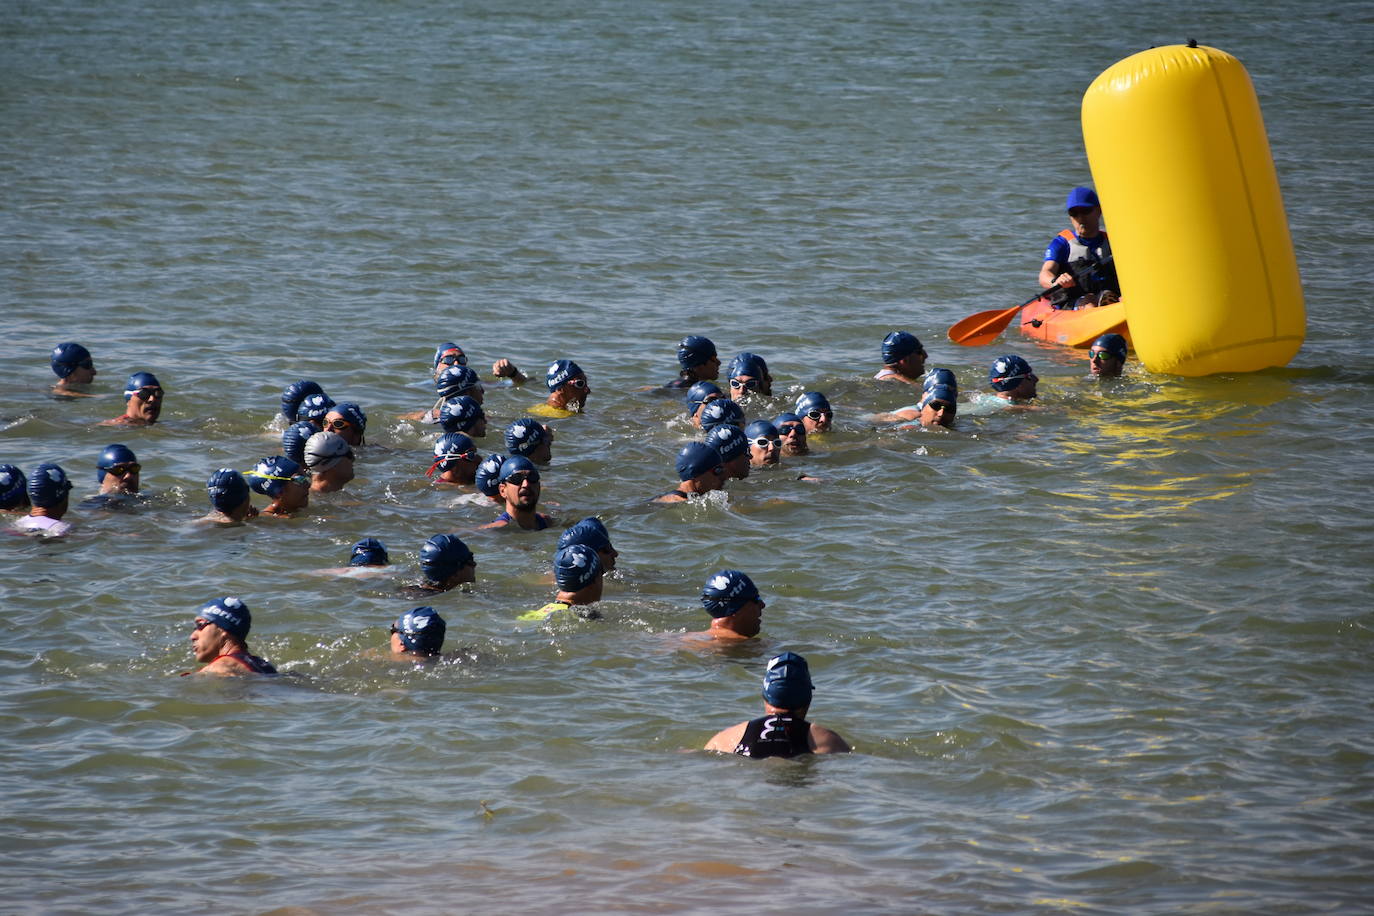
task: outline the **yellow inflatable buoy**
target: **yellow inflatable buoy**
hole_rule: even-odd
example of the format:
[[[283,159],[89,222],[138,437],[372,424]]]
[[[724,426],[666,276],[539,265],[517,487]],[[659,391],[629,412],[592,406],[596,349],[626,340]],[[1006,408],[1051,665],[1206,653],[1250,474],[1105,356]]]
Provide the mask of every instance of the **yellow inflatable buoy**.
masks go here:
[[[1087,89],[1082,104],[1082,126],[1091,172],[1104,208],[1134,349],[1148,369],[1188,376],[1247,371],[1286,365],[1300,348],[1305,332],[1305,312],[1298,269],[1260,108],[1248,74],[1236,58],[1217,49],[1190,45],[1148,49],[1125,59],[1103,72]]]

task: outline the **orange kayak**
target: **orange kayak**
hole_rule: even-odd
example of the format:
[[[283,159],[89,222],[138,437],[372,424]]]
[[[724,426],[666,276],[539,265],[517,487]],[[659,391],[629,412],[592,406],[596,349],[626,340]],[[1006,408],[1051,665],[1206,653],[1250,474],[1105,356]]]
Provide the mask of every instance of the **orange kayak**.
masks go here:
[[[1121,333],[1130,342],[1124,303],[1120,302],[1105,306],[1056,310],[1051,307],[1047,299],[1042,298],[1025,305],[1020,312],[1020,328],[1023,335],[1041,341],[1077,348],[1088,348],[1096,338],[1107,333]]]

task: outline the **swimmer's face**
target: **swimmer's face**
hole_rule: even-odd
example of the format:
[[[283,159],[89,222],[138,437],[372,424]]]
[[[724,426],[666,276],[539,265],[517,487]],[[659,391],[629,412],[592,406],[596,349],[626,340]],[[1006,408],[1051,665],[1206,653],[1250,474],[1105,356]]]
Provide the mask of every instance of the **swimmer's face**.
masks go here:
[[[526,455],[531,461],[537,464],[548,464],[551,460],[551,439],[546,435],[545,439],[534,449]]]
[[[957,410],[956,405],[952,402],[941,399],[934,399],[921,408],[920,422],[924,427],[941,426],[949,427],[953,425]]]
[[[755,467],[767,467],[777,465],[780,461],[782,450],[782,439],[770,436],[750,438],[749,446],[750,464]]]
[[[523,471],[513,474],[508,480],[500,483],[500,493],[504,501],[521,509],[533,509],[538,505],[541,489],[541,485],[538,475],[528,471]]]
[[[926,360],[928,355],[924,349],[919,349],[905,357],[897,364],[898,371],[910,378],[916,378],[924,372]]]
[[[441,354],[437,363],[433,371],[433,377],[436,378],[445,370],[455,365],[467,366],[467,358],[461,349],[456,348],[448,350]]]
[[[728,477],[735,479],[744,479],[748,477],[749,473],[751,457],[747,452],[738,456],[724,463],[724,466]]]
[[[1090,371],[1093,376],[1100,377],[1116,377],[1120,376],[1124,367],[1124,360],[1101,348],[1094,347],[1090,352]]]
[[[791,455],[804,454],[807,448],[805,427],[803,423],[798,421],[790,421],[778,425],[784,453]]]
[[[92,361],[88,359],[78,364],[66,377],[63,381],[67,384],[87,384],[93,381],[97,373]]]
[[[735,631],[745,636],[753,637],[760,633],[762,613],[766,605],[763,600],[759,598],[745,603],[735,612],[733,623]]]
[[[148,386],[139,389],[129,397],[127,405],[127,415],[150,422],[154,421],[159,417],[165,391],[159,386]]]
[[[362,432],[349,420],[342,413],[332,410],[325,415],[323,425],[324,430],[338,433],[350,446],[356,446],[362,444]]]
[[[1015,388],[1003,393],[1012,400],[1023,401],[1032,399],[1037,396],[1037,389],[1038,377],[1032,372],[1021,379]]]
[[[618,551],[612,546],[606,548],[596,552],[604,570],[608,572],[615,569],[616,565],[616,559],[619,555]]]
[[[833,417],[833,410],[810,409],[803,417],[803,422],[807,432],[826,432],[831,428]]]
[[[197,618],[195,622],[195,628],[190,636],[195,659],[199,662],[208,662],[220,655],[229,641],[229,634],[217,625],[209,622],[203,618]]]
[[[729,383],[730,391],[730,398],[734,400],[741,400],[751,393],[770,393],[765,390],[763,379],[747,375],[739,375],[731,378]]]

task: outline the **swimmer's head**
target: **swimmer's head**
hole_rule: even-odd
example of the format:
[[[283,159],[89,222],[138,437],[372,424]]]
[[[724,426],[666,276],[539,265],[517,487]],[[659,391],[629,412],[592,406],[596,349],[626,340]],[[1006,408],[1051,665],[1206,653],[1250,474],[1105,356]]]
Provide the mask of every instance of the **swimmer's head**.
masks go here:
[[[196,613],[197,619],[206,621],[219,627],[239,641],[245,642],[251,628],[251,614],[247,605],[236,596],[227,596],[206,603]]]
[[[142,371],[131,374],[126,382],[126,387],[123,393],[126,402],[136,395],[145,400],[144,393],[154,396],[153,392],[160,393],[163,389],[156,376],[151,373]]]
[[[274,498],[280,496],[286,484],[293,481],[309,486],[309,477],[303,474],[301,464],[283,456],[274,456],[261,459],[251,472],[247,473],[250,488],[255,492]]]
[[[35,507],[48,508],[59,506],[66,498],[73,487],[61,467],[52,463],[42,463],[29,474],[27,492],[30,503]]]
[[[432,367],[437,370],[440,365],[451,366],[455,365],[462,366],[467,366],[467,358],[462,348],[453,342],[444,342],[436,347]]]
[[[709,381],[698,381],[689,388],[686,398],[688,416],[695,414],[700,407],[709,400],[724,398],[724,393],[717,385]]]
[[[446,621],[431,607],[425,606],[415,608],[399,616],[391,629],[408,651],[426,655],[437,655],[442,647],[446,632]]]
[[[50,357],[50,364],[53,371],[59,378],[68,378],[77,368],[94,369],[91,353],[83,345],[73,342],[67,342],[57,345],[52,351]]]
[[[707,363],[712,359],[717,357],[717,350],[713,342],[704,336],[690,335],[682,339],[678,344],[677,355],[680,367],[685,371]]]
[[[566,359],[560,359],[553,362],[546,371],[546,385],[549,391],[555,391],[571,380],[580,376],[585,377],[585,374],[574,361]]]
[[[731,378],[746,376],[761,380],[768,377],[768,369],[765,359],[751,352],[745,351],[733,358],[728,367],[728,374]]]
[[[108,473],[113,469],[138,463],[134,452],[124,444],[115,443],[108,446],[103,450],[97,462],[97,482],[103,482]]]
[[[327,394],[321,392],[308,395],[302,399],[298,408],[296,420],[313,422],[317,427],[321,425],[325,416],[337,405]]]
[[[796,653],[785,652],[769,660],[763,682],[762,698],[770,705],[785,710],[801,709],[810,706],[814,688],[810,678],[809,667],[805,659]]]
[[[459,432],[470,433],[486,418],[482,405],[469,395],[461,395],[444,401],[440,408],[438,417],[441,427],[447,432]]]
[[[448,534],[438,534],[428,539],[422,547],[420,553],[420,567],[426,579],[435,583],[443,583],[464,567],[475,564],[475,558],[468,546],[456,535]]]
[[[603,573],[603,567],[595,549],[583,544],[570,544],[557,550],[554,562],[554,572],[556,584],[560,590],[570,592],[579,591],[594,582],[597,577]]]
[[[932,368],[925,374],[922,384],[924,391],[937,386],[945,386],[954,387],[957,391],[958,383],[954,371],[947,368]]]
[[[820,392],[812,391],[805,393],[799,397],[796,403],[794,412],[810,423],[809,428],[815,431],[823,432],[828,430],[833,419],[834,411],[825,395]]]
[[[723,473],[723,464],[720,454],[712,446],[698,442],[692,442],[684,446],[677,455],[675,467],[681,481],[687,481],[713,470]]]
[[[701,602],[712,618],[728,617],[739,611],[746,603],[759,599],[759,592],[749,576],[739,570],[723,569],[711,576],[702,589]]]
[[[716,426],[724,424],[742,427],[745,422],[745,415],[743,410],[737,402],[732,400],[722,398],[710,401],[702,407],[700,415],[700,425],[702,429],[708,432]]]
[[[307,421],[302,420],[294,423],[284,429],[282,435],[282,450],[285,457],[302,464],[304,463],[304,453],[305,445],[309,438],[319,431],[316,426]]]
[[[442,370],[435,378],[435,388],[438,396],[445,399],[462,395],[470,395],[474,392],[482,389],[482,383],[476,372],[465,365],[453,365]]]
[[[307,397],[314,394],[324,394],[323,390],[317,382],[307,379],[299,379],[286,387],[283,391],[281,397],[281,414],[289,423],[296,420],[301,403]]]
[[[361,437],[365,432],[367,421],[366,415],[360,405],[354,402],[341,402],[334,405],[328,412],[339,414],[342,421],[353,427]]]
[[[885,365],[895,365],[914,353],[924,351],[923,345],[915,335],[905,331],[893,331],[883,339],[881,349],[882,360]]]
[[[0,509],[11,510],[29,506],[27,490],[27,481],[21,469],[12,464],[2,464],[0,468]]]
[[[549,439],[548,430],[534,418],[524,417],[511,423],[504,432],[504,440],[507,451],[510,455],[531,456]]]
[[[207,491],[212,507],[220,512],[229,513],[238,508],[251,496],[249,486],[243,475],[238,470],[222,468],[214,472],[207,481]]]
[[[367,537],[356,542],[351,549],[349,567],[384,566],[389,565],[389,555],[384,545],[379,539],[372,537]]]
[[[506,456],[498,453],[493,453],[481,461],[475,473],[474,484],[479,491],[488,497],[494,499],[499,496],[500,470]]]
[[[737,426],[722,424],[713,427],[705,437],[705,443],[715,449],[718,453],[722,462],[729,462],[748,453],[748,436],[747,432],[740,430]]]
[[[1018,355],[1010,354],[998,358],[992,365],[989,371],[989,381],[994,389],[1000,391],[1008,391],[1017,387],[1022,380],[1033,374],[1030,364],[1024,359]]]
[[[579,544],[589,547],[593,550],[599,552],[613,549],[609,533],[604,524],[598,519],[594,517],[586,517],[563,531],[558,540],[557,547],[561,549],[573,544]]]
[[[454,432],[441,434],[436,440],[433,450],[434,460],[429,473],[446,471],[461,461],[475,461],[481,458],[472,439],[463,433]]]
[[[1124,362],[1127,357],[1127,344],[1125,339],[1122,335],[1115,333],[1110,333],[1099,336],[1091,345],[1090,350],[1104,350],[1110,355]]]

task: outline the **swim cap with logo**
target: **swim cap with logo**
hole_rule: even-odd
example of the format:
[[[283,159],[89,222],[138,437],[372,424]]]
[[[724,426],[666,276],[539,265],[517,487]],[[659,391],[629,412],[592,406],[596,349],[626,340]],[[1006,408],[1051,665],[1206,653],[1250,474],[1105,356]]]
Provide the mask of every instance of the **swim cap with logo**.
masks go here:
[[[548,435],[544,426],[535,419],[528,417],[524,417],[511,423],[504,432],[504,439],[507,450],[511,455],[518,455],[527,456],[544,443]]]
[[[461,395],[444,401],[439,410],[438,419],[440,425],[447,432],[470,432],[475,425],[486,417],[481,404],[469,395]]]
[[[721,455],[712,446],[699,442],[692,442],[683,447],[676,458],[675,467],[681,481],[687,481],[722,466]]]
[[[730,616],[737,612],[744,604],[759,598],[759,592],[749,576],[739,570],[723,569],[711,576],[704,585],[701,595],[701,600],[708,613],[714,618]]]
[[[446,631],[446,622],[432,607],[425,606],[415,608],[399,616],[391,629],[400,639],[403,645],[410,651],[430,655],[438,654],[442,647]]]
[[[585,544],[570,544],[558,550],[555,556],[554,565],[555,580],[560,590],[572,592],[580,590],[593,582],[603,571],[601,562],[595,550]]]
[[[50,365],[55,374],[61,378],[66,378],[77,368],[83,364],[91,362],[92,358],[90,352],[81,344],[72,342],[58,344],[50,353]]]
[[[435,388],[439,397],[446,398],[456,397],[483,388],[479,377],[475,371],[464,365],[454,365],[444,369],[435,377]]]
[[[947,368],[932,368],[925,375],[922,383],[923,389],[928,390],[937,386],[950,386],[957,389],[958,385],[957,378],[954,372]]]
[[[798,398],[795,407],[795,414],[804,415],[813,410],[818,410],[833,413],[832,407],[823,393],[814,391],[805,393]]]
[[[304,464],[304,450],[307,441],[320,430],[308,421],[300,420],[287,427],[282,432],[282,448],[284,456],[298,463]]]
[[[735,401],[721,398],[708,402],[702,407],[699,419],[700,425],[703,430],[709,431],[716,426],[724,424],[743,427],[745,420],[745,415],[742,407]]]
[[[571,379],[585,374],[575,362],[565,359],[558,359],[550,365],[546,373],[546,385],[549,391],[553,391],[565,384]]]
[[[433,469],[444,471],[457,461],[465,457],[472,458],[477,457],[477,450],[471,438],[462,433],[454,432],[443,434],[436,439],[433,449],[434,460]]]
[[[281,494],[286,484],[303,472],[300,464],[284,456],[274,456],[261,459],[252,471],[247,473],[250,488],[256,492],[274,498]]]
[[[218,626],[241,642],[245,641],[251,627],[251,614],[247,605],[236,596],[227,596],[204,604],[197,612],[196,616]]]
[[[715,449],[723,462],[728,462],[748,453],[749,444],[747,435],[736,426],[725,424],[714,426],[705,436],[705,443]],[[751,428],[756,424],[751,424]]]
[[[309,379],[299,379],[286,387],[283,391],[281,397],[281,414],[289,422],[296,422],[301,403],[307,397],[314,394],[324,394],[323,390],[317,382]]]
[[[422,547],[420,553],[420,565],[425,578],[435,583],[443,583],[461,568],[475,563],[475,559],[471,551],[463,541],[454,534],[437,534],[428,539]]]
[[[756,354],[745,351],[734,357],[729,365],[728,372],[729,377],[748,376],[761,379],[768,377],[768,369],[765,360]]]
[[[587,517],[564,530],[560,535],[556,547],[561,548],[574,544],[584,545],[598,552],[612,549],[612,543],[605,525],[598,519],[594,517]]]
[[[710,381],[698,381],[689,388],[686,398],[687,412],[689,416],[696,413],[697,409],[713,395],[717,398],[724,398],[724,393],[716,384]]]
[[[322,392],[306,396],[301,402],[297,414],[297,420],[308,420],[319,424],[329,411],[337,405],[328,395]]]
[[[383,543],[378,538],[368,537],[357,541],[351,549],[349,567],[368,566],[384,566],[389,564],[389,555]]]
[[[993,388],[999,391],[1005,391],[1015,388],[1022,379],[1032,374],[1032,369],[1029,363],[1020,356],[1012,354],[999,357],[992,365],[989,371],[989,379]]]
[[[768,704],[782,709],[793,710],[809,706],[813,696],[813,685],[810,679],[808,664],[802,656],[791,652],[785,652],[769,660],[763,682],[762,696]]]
[[[2,464],[0,468],[0,509],[13,509],[28,505],[27,488],[27,481],[21,469],[12,464]]]
[[[360,405],[354,402],[341,402],[334,405],[329,412],[337,413],[361,434],[365,432],[367,421],[366,415]]]
[[[474,484],[479,491],[490,498],[497,498],[499,494],[499,478],[501,466],[507,456],[497,453],[493,453],[481,461],[475,473]]]
[[[442,358],[451,353],[458,357],[460,361],[455,365],[466,365],[467,359],[465,353],[459,345],[453,342],[443,342],[436,349],[433,360],[433,368],[437,368],[441,363]]]

